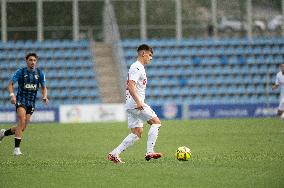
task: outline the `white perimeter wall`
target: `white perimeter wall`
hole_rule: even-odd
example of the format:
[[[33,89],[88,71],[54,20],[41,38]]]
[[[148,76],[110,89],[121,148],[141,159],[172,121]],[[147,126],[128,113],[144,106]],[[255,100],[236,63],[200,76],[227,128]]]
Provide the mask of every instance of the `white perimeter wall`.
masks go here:
[[[124,104],[97,104],[93,105],[61,105],[59,109],[59,121],[62,123],[69,123],[92,122],[113,121],[126,121],[126,115],[125,111]]]

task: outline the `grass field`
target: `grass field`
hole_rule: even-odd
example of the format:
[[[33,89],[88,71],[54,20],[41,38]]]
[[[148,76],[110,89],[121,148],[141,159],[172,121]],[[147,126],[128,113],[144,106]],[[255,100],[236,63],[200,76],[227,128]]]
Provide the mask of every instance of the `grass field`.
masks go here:
[[[128,133],[126,123],[63,124],[52,124],[30,125],[25,133],[21,147],[24,156],[16,157],[12,155],[14,142],[12,137],[6,137],[0,144],[0,187],[92,187],[171,187],[175,188],[182,187],[257,187],[284,187],[284,122],[277,119],[226,119],[222,120],[163,121],[163,123],[155,149],[163,153],[164,157],[158,160],[145,161],[144,157],[146,146],[147,134],[149,127],[145,126],[143,138],[120,156],[127,163],[116,165],[106,160],[107,153],[117,146]],[[177,161],[174,157],[176,148],[183,145],[190,147],[192,151],[192,158],[185,162]],[[8,125],[0,125],[0,128],[8,128]]]

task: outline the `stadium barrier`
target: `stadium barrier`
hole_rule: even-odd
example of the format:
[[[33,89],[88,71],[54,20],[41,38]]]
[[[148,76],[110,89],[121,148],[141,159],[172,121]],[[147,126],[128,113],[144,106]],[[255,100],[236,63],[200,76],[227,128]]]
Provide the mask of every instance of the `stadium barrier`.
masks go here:
[[[60,122],[65,123],[73,123],[92,122],[115,121],[126,121],[126,115],[124,107],[124,104],[91,104],[89,105],[61,105],[59,109],[60,109]]]
[[[243,118],[266,117],[272,117],[276,115],[278,104],[274,103],[268,104],[227,104],[195,105],[186,105],[166,104],[162,106],[152,106],[157,115],[162,119],[198,119],[221,118]]]
[[[194,105],[179,105],[175,104],[153,105],[152,107],[160,119],[199,119],[222,118],[243,118],[266,117],[272,117],[276,115],[278,104],[274,103],[268,104],[238,104]],[[74,123],[96,122],[115,121],[127,121],[126,114],[124,107],[124,104],[93,104],[89,105],[62,105],[57,108],[39,108],[33,114],[31,122],[42,122],[40,123],[49,122]],[[0,110],[0,123],[16,123],[16,114],[14,108],[4,108]]]
[[[157,116],[161,119],[182,119],[182,116],[184,112],[182,106],[183,105],[178,105],[171,103],[167,103],[169,104],[159,105],[155,105],[151,106],[154,111],[156,112]]]
[[[188,105],[187,108],[186,112],[188,113],[183,116],[185,119],[192,119],[223,118],[243,118],[264,117],[272,117],[276,115],[278,104],[272,103],[270,104],[230,104],[202,105]]]
[[[58,122],[59,120],[59,112],[58,108],[38,108],[33,114],[31,120],[32,123],[45,122]],[[16,117],[15,108],[3,108],[1,109],[0,110],[0,123],[15,123],[16,121]]]

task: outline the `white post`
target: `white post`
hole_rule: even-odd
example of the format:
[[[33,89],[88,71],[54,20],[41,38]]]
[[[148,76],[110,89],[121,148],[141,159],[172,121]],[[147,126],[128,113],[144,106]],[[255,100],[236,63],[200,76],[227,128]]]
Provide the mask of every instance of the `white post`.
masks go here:
[[[42,15],[43,17],[42,0],[38,0],[37,3],[37,40],[39,41],[43,41],[43,19]]]
[[[6,42],[7,40],[7,13],[6,4],[6,0],[2,0],[1,3],[2,1],[1,6],[1,38],[3,42]]]
[[[176,38],[177,40],[181,40],[182,38],[182,16],[181,1],[179,0],[174,1],[176,2]]]
[[[146,23],[147,25],[146,20],[146,1],[144,0],[140,0],[140,38],[144,40],[148,39],[147,38],[147,27]]]
[[[246,3],[247,7],[246,5],[247,13],[247,37],[250,39],[252,39],[252,2],[251,0],[247,0]]]
[[[73,14],[72,12],[73,23],[73,40],[75,40],[75,41],[79,39],[79,13],[78,4],[78,0],[73,0],[72,5],[73,9],[72,7],[73,11],[72,10]]]
[[[284,16],[284,0],[282,0],[281,3],[282,7],[281,5],[282,11],[282,16]],[[282,28],[281,26],[282,30],[282,36],[284,36],[284,22],[282,22]]]
[[[213,33],[213,37],[216,39],[218,36],[218,32],[217,17],[217,0],[211,0],[211,5],[212,19]]]

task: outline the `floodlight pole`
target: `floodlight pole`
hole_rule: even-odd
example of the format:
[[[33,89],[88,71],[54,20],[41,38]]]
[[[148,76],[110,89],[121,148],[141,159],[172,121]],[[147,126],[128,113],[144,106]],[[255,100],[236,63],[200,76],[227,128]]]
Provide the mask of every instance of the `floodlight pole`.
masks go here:
[[[213,32],[213,36],[216,40],[218,36],[218,32],[217,17],[217,0],[211,0],[211,4],[212,20]]]
[[[38,0],[37,3],[37,40],[39,41],[43,41],[43,19],[42,15],[43,17],[42,0]]]
[[[284,17],[284,0],[281,1],[282,17],[283,15]],[[282,22],[282,28],[281,26],[282,30],[282,36],[284,36],[284,22]]]
[[[146,1],[144,0],[140,0],[140,37],[142,40],[146,40],[147,38],[147,26],[146,23],[147,25],[146,21],[147,23],[146,16]]]
[[[1,36],[2,42],[6,42],[7,40],[7,13],[6,4],[6,0],[2,0],[1,3]]]
[[[251,0],[247,0],[246,2],[247,18],[247,37],[250,39],[252,39],[252,2]]]
[[[182,15],[181,0],[177,0],[175,1],[176,5],[176,38],[177,40],[181,40],[182,38]]]
[[[73,0],[72,5],[72,10],[73,14],[72,12],[73,26],[73,39],[74,41],[79,40],[79,13],[78,4],[78,0]]]

